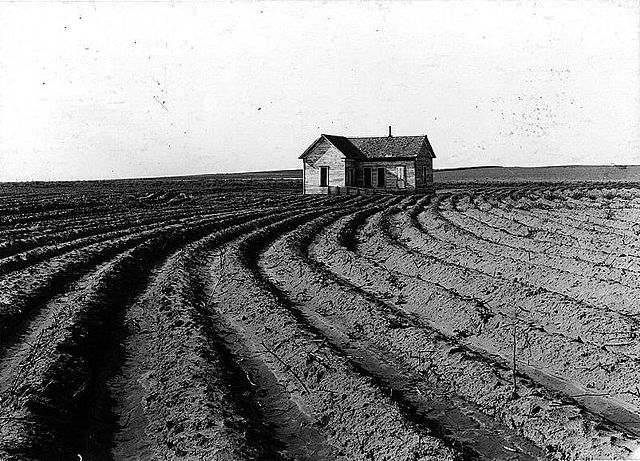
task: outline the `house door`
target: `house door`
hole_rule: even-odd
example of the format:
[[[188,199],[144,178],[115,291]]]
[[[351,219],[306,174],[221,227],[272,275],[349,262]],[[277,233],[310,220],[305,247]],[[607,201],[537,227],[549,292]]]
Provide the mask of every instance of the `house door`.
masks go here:
[[[354,186],[355,184],[355,171],[352,167],[347,169],[346,178],[346,185],[349,186]]]
[[[371,188],[372,186],[372,168],[368,167],[364,167],[364,187],[367,188]]]
[[[397,184],[397,188],[403,189],[406,188],[406,167],[404,166],[397,166],[396,169]]]
[[[382,167],[377,169],[377,186],[382,188],[386,187],[386,169]]]
[[[329,168],[330,167],[320,167],[320,186],[328,186]]]

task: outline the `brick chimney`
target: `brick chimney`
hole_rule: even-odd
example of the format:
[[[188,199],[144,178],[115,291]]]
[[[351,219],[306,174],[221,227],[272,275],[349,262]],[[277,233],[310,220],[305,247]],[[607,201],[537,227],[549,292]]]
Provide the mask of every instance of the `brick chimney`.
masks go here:
[[[389,128],[389,135],[387,136],[392,137],[391,128],[391,126],[387,127]]]

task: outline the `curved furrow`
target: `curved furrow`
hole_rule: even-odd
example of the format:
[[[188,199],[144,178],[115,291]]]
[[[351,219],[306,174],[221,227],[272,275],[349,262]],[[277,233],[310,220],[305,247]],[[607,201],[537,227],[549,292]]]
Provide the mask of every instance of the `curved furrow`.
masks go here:
[[[611,227],[594,224],[583,218],[588,217],[591,209],[587,207],[583,208],[543,210],[533,206],[524,208],[524,206],[511,208],[490,206],[473,215],[473,209],[463,209],[471,218],[491,227],[497,227],[488,221],[496,221],[501,225],[500,229],[511,233],[516,237],[527,237],[542,242],[555,244],[561,247],[569,247],[577,250],[592,249],[595,257],[599,254],[619,254],[623,252],[629,253],[629,247],[638,251],[638,234],[631,229],[629,224],[624,227]],[[526,232],[531,227],[535,232]]]
[[[111,206],[103,204],[96,204],[92,206],[88,206],[77,203],[75,205],[61,210],[57,210],[34,212],[26,212],[22,210],[16,210],[13,212],[4,211],[0,218],[0,227],[15,226],[21,224],[37,223],[46,222],[50,220],[57,220],[66,217],[74,217],[78,215],[91,216],[91,215],[98,216],[103,213],[111,211]],[[29,199],[25,199],[27,202]]]
[[[127,291],[135,290],[138,277],[133,277],[141,255],[150,259],[152,252],[149,243],[143,243],[120,255],[91,274],[81,279],[73,291],[55,299],[33,319],[25,333],[13,347],[5,350],[0,365],[1,417],[8,421],[1,428],[2,449],[17,459],[37,459],[45,454],[45,440],[50,439],[49,452],[59,458],[85,452],[86,439],[76,434],[75,440],[69,435],[76,429],[75,420],[84,412],[85,388],[92,387],[93,369],[102,361],[101,346],[108,342],[104,331],[116,327],[118,312],[125,300]],[[164,244],[162,237],[151,240],[153,244]]]
[[[504,361],[510,360],[515,346],[531,378],[548,386],[548,375],[563,378],[559,382],[551,383],[553,388],[571,395],[587,394],[578,400],[591,410],[610,419],[615,423],[624,419],[631,431],[640,431],[640,416],[635,416],[628,411],[639,413],[638,400],[633,391],[638,382],[636,333],[635,322],[631,323],[602,314],[593,309],[581,311],[580,306],[561,300],[538,296],[536,292],[521,291],[507,283],[499,284],[496,280],[463,267],[456,267],[423,255],[415,251],[408,251],[384,236],[386,225],[379,214],[378,219],[371,221],[362,234],[371,236],[358,247],[365,258],[385,270],[368,290],[375,291],[377,296],[392,294],[402,296],[403,308],[429,321],[445,334],[458,336],[462,342],[477,350],[483,350],[502,357]],[[372,280],[376,267],[365,265],[356,274],[366,272]],[[514,324],[520,339],[514,343],[510,326]],[[604,347],[615,341],[627,343],[628,347]],[[384,283],[384,276],[392,276],[394,284]]]
[[[68,242],[113,231],[123,230],[131,226],[151,225],[169,219],[175,220],[196,215],[203,210],[156,210],[152,213],[135,214],[130,211],[123,211],[119,214],[102,214],[97,217],[81,217],[74,223],[65,220],[57,222],[55,226],[44,227],[40,226],[27,228],[22,231],[27,235],[21,236],[10,236],[9,231],[1,234],[4,240],[0,247],[0,257],[5,258],[12,255],[49,245],[62,245]],[[12,232],[19,232],[15,228]]]
[[[574,219],[575,224],[579,227],[587,227],[600,228],[605,231],[615,232],[619,237],[637,237],[638,223],[640,220],[640,212],[627,219],[624,218],[625,213],[632,212],[635,208],[628,202],[617,207],[607,208],[597,208],[584,203],[581,209],[589,210],[588,214],[580,216],[575,216],[570,209],[558,209],[554,211],[558,214],[569,219]]]
[[[72,251],[111,240],[117,239],[181,223],[187,224],[198,219],[229,218],[229,214],[215,212],[194,217],[187,215],[176,217],[168,216],[139,225],[124,224],[116,227],[99,228],[95,232],[85,236],[64,241],[60,241],[50,245],[43,245],[37,246],[30,250],[19,252],[11,256],[0,258],[0,275],[32,266],[38,263]]]
[[[527,230],[529,226],[546,229],[548,221],[545,216],[534,216],[532,212],[540,212],[545,209],[535,202],[521,205],[516,208],[510,208],[492,200],[488,195],[478,195],[473,197],[473,205],[478,211],[483,213],[487,212],[491,214],[490,218],[495,219],[508,226],[518,235],[527,235]],[[633,231],[631,223],[610,219],[599,219],[593,216],[597,209],[585,206],[579,209],[590,213],[586,214],[579,214],[573,209],[563,209],[557,208],[552,211],[557,215],[566,215],[569,219],[573,219],[573,226],[585,230],[612,233],[614,238],[623,242],[634,241],[637,237],[637,233]],[[520,219],[516,220],[511,214],[520,214]],[[567,235],[566,232],[558,230],[558,234]]]
[[[266,225],[286,218],[290,213],[281,213],[226,228],[186,246],[167,260],[156,272],[146,290],[127,307],[125,318],[126,332],[123,338],[123,361],[106,383],[113,397],[118,426],[114,433],[112,453],[115,459],[139,456],[160,460],[165,456],[187,456],[199,459],[279,459],[280,439],[265,436],[269,431],[262,421],[257,393],[230,352],[224,345],[223,335],[210,320],[206,307],[209,295],[205,293],[206,285],[201,273],[207,252],[222,247],[231,240]]]
[[[461,398],[470,402],[464,407],[466,412],[474,413],[470,407],[477,406],[502,423],[550,450],[554,450],[576,459],[583,453],[627,455],[634,444],[628,441],[619,446],[609,442],[610,435],[621,435],[613,428],[603,430],[599,420],[585,414],[576,420],[576,415],[583,413],[579,408],[566,402],[555,408],[553,396],[524,377],[516,376],[519,398],[512,399],[511,377],[508,369],[497,362],[492,362],[463,346],[455,340],[443,336],[390,301],[381,301],[379,297],[366,293],[369,289],[365,279],[358,288],[346,279],[356,260],[342,253],[336,257],[341,267],[339,276],[316,264],[304,261],[303,251],[300,247],[308,237],[320,231],[330,218],[328,217],[289,235],[270,248],[262,265],[277,286],[288,294],[307,318],[321,329],[328,339],[358,351],[360,358],[370,370],[391,375],[390,385],[398,379],[390,370],[395,370],[398,377],[411,368],[414,374],[432,377],[436,381],[424,383],[417,390],[399,389],[401,393],[417,396],[426,393],[433,398],[444,393],[446,399],[461,406]],[[387,369],[381,371],[377,362],[380,355],[386,357]],[[324,234],[317,241],[314,249],[329,245]],[[504,449],[498,456],[507,460],[514,453]],[[484,428],[487,434],[495,433],[495,424]],[[334,229],[332,241],[338,241],[339,230]],[[483,449],[496,448],[495,439]],[[340,250],[334,247],[326,251],[333,255]],[[536,448],[524,445],[535,456]],[[517,446],[506,444],[512,450],[518,450]],[[374,285],[378,281],[372,277],[371,281]]]
[[[265,207],[258,210],[249,208],[247,210],[230,212],[217,210],[208,213],[190,214],[186,213],[178,216],[169,215],[161,216],[161,219],[150,219],[142,224],[130,221],[116,226],[110,226],[98,227],[95,233],[81,238],[59,241],[54,244],[38,246],[34,249],[16,254],[10,257],[0,258],[0,275],[10,271],[14,271],[31,266],[37,263],[68,252],[75,249],[110,240],[179,223],[186,224],[198,220],[215,218],[221,220],[227,220],[231,218],[240,218],[253,215],[257,212],[270,213],[282,211],[282,207]],[[289,203],[288,208],[297,208],[296,203]],[[310,206],[303,202],[303,206]]]
[[[588,305],[542,287],[534,286],[521,280],[499,277],[475,268],[451,262],[444,258],[421,253],[412,248],[415,244],[407,246],[406,242],[412,239],[408,217],[398,218],[397,214],[393,217],[379,216],[369,224],[383,229],[379,234],[387,238],[369,239],[362,252],[375,262],[382,262],[385,266],[410,279],[417,279],[450,291],[452,295],[469,300],[479,306],[492,308],[488,314],[508,317],[518,305],[522,322],[528,323],[531,327],[552,334],[557,334],[567,340],[594,345],[598,349],[617,341],[628,341],[627,347],[616,349],[616,354],[634,360],[639,352],[634,342],[639,321],[636,317],[621,314],[607,307]],[[390,218],[392,219],[391,228],[399,233],[394,242],[388,230]]]
[[[94,228],[106,230],[111,227],[115,229],[126,225],[135,224],[140,225],[171,217],[175,218],[190,216],[195,216],[211,209],[211,205],[205,204],[200,204],[187,207],[181,206],[176,206],[156,208],[124,208],[108,213],[101,211],[88,215],[76,216],[66,219],[52,219],[50,225],[44,225],[44,221],[38,221],[36,226],[32,225],[21,228],[5,229],[0,230],[0,234],[7,240],[5,246],[10,245],[21,237],[26,241],[19,243],[21,249],[27,249],[43,239],[47,242],[51,239],[55,239],[55,243],[63,242],[70,239],[84,236]],[[243,200],[226,200],[215,204],[214,209],[219,213],[225,212],[230,213],[247,211],[256,207],[260,208],[277,206],[277,202],[269,199],[253,200],[247,198]],[[292,205],[296,203],[314,203],[314,199],[302,196],[300,197],[289,197],[286,201]],[[4,252],[10,248],[0,247]]]
[[[572,252],[589,255],[582,258],[596,263],[605,261],[613,255],[618,256],[622,253],[628,258],[625,262],[627,266],[617,266],[628,270],[633,270],[629,266],[637,263],[640,246],[635,244],[639,237],[631,231],[622,235],[613,233],[610,229],[585,229],[583,226],[579,232],[569,233],[557,230],[557,226],[549,226],[549,221],[535,216],[526,218],[526,213],[531,213],[531,210],[524,211],[517,209],[508,210],[475,204],[475,208],[468,207],[459,211],[474,222],[480,223],[480,227],[489,226],[493,231],[508,234],[510,238],[519,239],[525,238],[537,245],[544,245],[553,248],[560,248],[561,252]],[[579,222],[579,214],[573,210],[574,219]],[[575,224],[577,230],[581,225]]]
[[[592,248],[584,248],[585,243],[574,236],[563,238],[556,236],[557,243],[550,240],[540,240],[535,236],[541,232],[545,233],[544,229],[533,227],[532,232],[526,235],[515,235],[507,230],[487,223],[485,219],[476,217],[457,211],[454,206],[450,211],[446,205],[442,205],[438,211],[439,215],[453,225],[480,238],[506,247],[517,248],[533,253],[552,254],[561,259],[569,259],[594,272],[598,269],[610,269],[631,277],[635,277],[639,269],[638,261],[634,254],[626,254],[616,250],[612,253],[603,250],[596,250]],[[620,255],[624,255],[624,260],[619,260]]]
[[[167,225],[111,240],[101,242],[71,251],[60,256],[29,267],[20,272],[3,276],[0,280],[0,285],[3,289],[0,304],[0,344],[5,344],[9,336],[32,312],[36,312],[49,299],[59,293],[63,293],[67,286],[85,274],[109,262],[111,258],[145,241],[163,234],[168,229],[187,229],[209,221],[212,227],[224,227],[227,221],[242,219],[249,220],[262,213],[253,213],[240,218],[229,218],[225,220],[209,219],[189,220],[171,225]]]
[[[513,201],[509,197],[505,197],[495,202],[497,206],[501,206],[505,208],[527,209],[550,210],[573,210],[588,209],[605,215],[611,217],[612,212],[623,215],[618,217],[622,223],[631,225],[637,222],[638,215],[637,206],[633,206],[638,200],[629,198],[625,201],[622,197],[616,198],[615,202],[611,200],[604,200],[595,196],[586,196],[593,193],[595,189],[587,188],[584,190],[585,198],[580,200],[573,200],[565,195],[561,195],[551,200],[544,198],[550,192],[546,190],[538,191],[540,194],[533,198],[530,196],[524,197],[517,201]],[[625,217],[628,212],[629,216]]]
[[[631,204],[630,202],[622,202],[616,207],[609,206],[605,207],[596,205],[592,202],[576,202],[575,206],[553,207],[554,213],[569,216],[570,222],[566,223],[568,227],[575,227],[578,229],[591,228],[591,230],[600,228],[604,231],[609,232],[614,232],[622,236],[632,236],[627,229],[637,223],[638,216],[634,215],[628,220],[623,217],[626,212],[633,212],[633,208],[629,208]],[[513,205],[491,200],[489,204],[498,211],[507,211],[525,212],[538,211],[540,212],[551,211],[546,207],[534,200]],[[576,215],[575,210],[582,211],[588,211],[589,213],[580,215]],[[556,229],[560,232],[565,230],[561,228]]]
[[[557,208],[553,210],[549,210],[533,207],[523,210],[516,208],[512,209],[521,215],[521,219],[526,219],[544,222],[546,226],[552,228],[556,234],[562,234],[562,223],[565,222],[565,235],[571,235],[571,231],[583,233],[587,232],[587,236],[594,234],[607,245],[625,245],[629,243],[637,251],[638,228],[638,223],[620,220],[616,218],[615,209],[607,209],[607,215],[602,219],[591,215],[599,210],[592,207],[586,206],[582,208]]]
[[[494,269],[497,262],[485,257],[480,265],[467,255],[462,257],[452,257],[453,247],[442,242],[441,248],[432,249],[433,242],[425,239],[426,235],[418,229],[412,219],[419,209],[419,205],[404,213],[397,213],[385,218],[382,235],[392,240],[388,245],[395,245],[401,250],[400,257],[412,262],[416,257],[422,262],[409,265],[411,273],[414,265],[421,264],[421,272],[417,276],[435,284],[446,284],[463,298],[469,297],[483,305],[496,306],[499,311],[504,310],[499,306],[517,305],[525,317],[533,317],[538,327],[550,332],[557,331],[567,333],[572,340],[595,343],[599,348],[612,347],[612,343],[627,343],[616,349],[619,354],[636,356],[638,346],[635,342],[636,332],[640,324],[638,316],[621,313],[602,303],[590,304],[555,290],[546,283],[536,283],[532,277],[522,277],[523,266],[513,265],[500,258],[501,273],[497,275]]]
[[[52,258],[30,266],[19,272],[3,276],[0,280],[2,295],[0,299],[0,344],[6,342],[7,336],[21,322],[53,295],[64,290],[67,285],[95,267],[104,263],[117,254],[143,241],[163,232],[163,228],[173,225],[187,227],[216,217],[218,227],[222,228],[231,222],[237,223],[284,210],[295,211],[307,207],[305,200],[300,201],[294,199],[290,205],[284,204],[259,211],[246,211],[241,213],[219,214],[214,212],[208,215],[184,219],[174,222],[169,220],[163,224],[147,228],[141,231],[133,229],[129,235],[102,240],[84,247],[71,250]],[[44,256],[35,255],[37,259],[43,259]]]
[[[95,219],[99,220],[112,214],[120,215],[158,213],[185,212],[195,214],[198,210],[212,208],[221,211],[242,211],[254,206],[260,207],[277,205],[278,200],[271,197],[265,197],[261,194],[240,193],[216,194],[204,200],[199,200],[194,204],[148,204],[137,202],[129,203],[123,201],[123,196],[118,196],[116,201],[109,197],[97,197],[101,205],[87,208],[81,208],[76,204],[77,208],[71,209],[64,213],[52,212],[46,215],[30,214],[20,217],[0,216],[0,234],[13,230],[7,226],[15,227],[19,224],[25,224],[25,226],[18,229],[27,236],[35,225],[39,227],[49,225],[53,226],[54,231],[58,225],[67,221],[71,223],[91,221]],[[312,202],[316,200],[323,200],[313,197],[303,196],[299,197],[288,195],[286,201]]]
[[[177,248],[220,229],[217,220],[206,220],[195,225],[184,227],[167,227],[162,234],[149,239],[125,252],[79,281],[71,291],[55,299],[31,323],[20,341],[4,353],[0,368],[0,417],[5,422],[0,429],[3,451],[17,459],[38,459],[46,452],[62,457],[75,456],[75,453],[103,454],[102,426],[110,426],[111,413],[98,407],[98,415],[92,415],[96,407],[109,402],[100,397],[104,392],[104,373],[114,348],[114,337],[108,333],[111,329],[118,330],[125,309],[132,297],[146,286],[149,272]],[[262,222],[248,222],[241,228],[245,231],[260,226]],[[268,216],[268,222],[278,216]]]
[[[329,209],[305,214],[266,228],[229,245],[224,254],[224,262],[211,268],[212,276],[211,314],[216,324],[225,326],[232,333],[226,337],[231,343],[230,348],[251,356],[248,367],[251,372],[258,368],[256,361],[267,367],[296,405],[295,413],[304,415],[303,423],[320,433],[332,451],[326,456],[316,457],[312,452],[295,459],[396,460],[423,459],[451,459],[455,455],[436,438],[429,435],[425,427],[405,420],[400,409],[388,395],[384,395],[371,379],[364,376],[312,326],[258,274],[258,252],[281,233],[295,228],[304,222],[327,213]],[[335,212],[344,214],[355,210],[344,208]]]
[[[462,341],[486,350],[486,344],[476,336],[502,337],[502,342],[509,341],[509,335],[498,333],[503,320],[509,320],[509,304],[512,315],[517,313],[518,328],[527,331],[525,346],[527,367],[535,372],[531,351],[527,350],[532,343],[545,354],[567,349],[561,342],[573,343],[572,350],[558,354],[566,358],[575,356],[575,360],[560,363],[561,367],[572,372],[571,367],[584,368],[590,371],[602,367],[601,376],[595,376],[591,389],[582,389],[586,396],[601,395],[601,391],[593,389],[598,383],[616,379],[617,374],[622,373],[617,382],[633,390],[633,381],[626,376],[635,376],[635,372],[625,373],[621,370],[612,371],[621,359],[632,366],[636,363],[635,325],[637,321],[633,318],[616,319],[612,312],[608,315],[598,315],[598,309],[588,308],[587,313],[578,305],[566,305],[564,311],[557,301],[547,298],[521,299],[516,290],[504,294],[505,286],[492,284],[493,277],[482,279],[473,276],[479,271],[460,265],[456,265],[424,255],[414,250],[395,252],[390,249],[393,245],[403,248],[412,238],[404,232],[407,228],[402,224],[395,226],[405,237],[400,237],[401,243],[379,238],[385,235],[386,225],[377,223],[378,228],[382,227],[382,232],[369,231],[375,236],[360,247],[369,259],[384,266],[385,271],[395,277],[393,282],[410,295],[403,299],[406,310],[414,305],[416,293],[420,285],[434,285],[438,288],[456,287],[451,294],[469,303],[468,307],[462,305],[457,310],[446,298],[433,300],[431,296],[427,305],[418,307],[419,312],[427,311],[429,318],[436,314],[436,325],[458,335]],[[553,332],[559,328],[564,329],[569,331],[577,329],[584,337],[604,335],[598,339],[609,339],[606,343],[591,345],[573,332],[573,337]],[[596,398],[587,398],[591,408],[608,407],[607,412],[616,415],[615,403],[609,402],[610,393],[605,392],[607,402],[603,404]],[[629,349],[617,347],[616,342],[625,341],[635,353],[633,357],[628,356]],[[555,363],[552,358],[546,357],[537,361],[546,368]],[[583,355],[592,360],[595,366],[579,366],[584,360]],[[524,298],[537,294],[542,290],[530,291],[523,289]],[[543,338],[548,335],[555,336],[556,344],[551,344]],[[503,358],[510,352],[508,343],[503,349]],[[537,323],[546,317],[549,323],[541,326]],[[562,390],[563,383],[555,383],[555,387]],[[633,427],[637,427],[639,418],[635,415],[635,422]],[[629,392],[628,396],[634,396],[635,392]],[[609,335],[620,335],[617,339]],[[554,309],[551,314],[546,309]],[[576,389],[568,389],[575,394]]]
[[[531,270],[527,273],[513,276],[536,282],[548,283],[553,280],[555,289],[589,304],[605,303],[620,312],[630,315],[638,314],[637,306],[640,299],[640,290],[637,286],[637,280],[629,274],[625,275],[620,274],[618,280],[613,280],[611,274],[617,275],[615,270],[605,271],[605,268],[598,268],[597,274],[589,274],[586,268],[574,261],[557,257],[555,255],[526,251],[514,246],[505,245],[486,239],[466,229],[462,229],[451,223],[436,210],[437,204],[433,203],[418,214],[416,219],[420,229],[434,241],[434,245],[452,245],[458,248],[458,252],[453,252],[454,257],[462,256],[466,259],[470,253],[478,259],[488,257],[491,261],[500,260],[500,265],[494,266],[493,271],[496,275],[504,275],[509,267],[502,264],[503,259],[506,263],[513,261]]]
[[[541,450],[512,431],[497,424],[480,411],[473,403],[452,395],[449,388],[438,382],[437,374],[442,370],[431,369],[430,343],[421,338],[411,338],[423,348],[407,350],[400,347],[390,350],[377,343],[389,333],[376,333],[375,338],[366,339],[363,335],[363,328],[372,318],[375,328],[382,328],[377,316],[368,313],[354,322],[353,318],[344,318],[335,309],[353,309],[360,299],[358,294],[349,293],[348,284],[342,285],[343,293],[336,293],[336,284],[330,281],[336,277],[332,273],[328,278],[320,271],[311,269],[302,255],[301,241],[306,242],[307,237],[314,235],[332,217],[327,217],[278,240],[265,253],[265,262],[261,263],[263,271],[294,304],[307,321],[321,332],[327,341],[345,354],[354,365],[373,378],[400,405],[405,408],[405,417],[428,426],[449,444],[474,459],[511,459],[516,452],[519,459],[535,459],[542,456]],[[389,312],[390,317],[389,328],[410,329],[405,320]],[[286,258],[287,266],[277,263],[279,257],[282,262]],[[394,340],[403,341],[402,335],[396,336]],[[363,209],[360,213],[371,212]]]
[[[609,190],[590,186],[577,187],[565,189],[561,198],[571,205],[584,206],[603,209],[608,208],[619,203],[634,205],[632,209],[640,210],[640,195],[637,185],[628,185],[628,187],[623,187]],[[637,219],[639,211],[633,211]],[[635,219],[631,219],[630,222],[635,222]]]
[[[463,248],[465,252],[488,258],[517,263],[525,267],[538,268],[543,274],[524,274],[520,279],[525,279],[533,283],[547,279],[550,273],[558,274],[558,287],[568,289],[567,294],[574,297],[600,306],[600,298],[589,294],[595,291],[600,295],[608,291],[617,292],[617,287],[634,289],[636,280],[631,275],[623,276],[617,282],[613,283],[587,276],[572,269],[573,265],[566,261],[559,260],[554,255],[533,253],[528,251],[521,251],[516,247],[502,246],[494,242],[481,238],[474,234],[455,227],[439,215],[435,209],[436,204],[431,204],[429,208],[416,210],[411,215],[412,228],[419,229],[432,242],[437,243],[444,247],[453,246]],[[508,276],[509,271],[503,271],[504,266],[500,266],[500,272],[492,268],[494,276]],[[630,300],[629,305],[635,304]],[[602,285],[610,287],[604,289]],[[441,200],[442,196],[435,199]],[[455,235],[450,235],[452,230]],[[592,286],[595,282],[596,288]]]

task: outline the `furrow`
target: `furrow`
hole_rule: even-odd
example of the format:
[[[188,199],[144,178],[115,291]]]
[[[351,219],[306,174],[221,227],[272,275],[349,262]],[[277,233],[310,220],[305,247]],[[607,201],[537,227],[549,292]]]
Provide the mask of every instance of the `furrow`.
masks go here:
[[[413,365],[419,370],[422,365],[418,357],[427,357],[427,371],[444,378],[443,385],[453,394],[468,400],[483,409],[487,414],[550,450],[549,454],[561,453],[576,460],[585,455],[603,454],[625,456],[634,445],[627,436],[626,445],[610,444],[610,433],[614,438],[620,435],[616,429],[589,415],[573,403],[564,401],[562,405],[556,407],[558,396],[554,395],[522,376],[516,375],[518,397],[514,399],[510,393],[510,383],[509,369],[500,362],[494,362],[461,345],[456,339],[442,337],[430,327],[409,314],[401,307],[389,301],[378,301],[379,297],[366,294],[367,285],[365,281],[359,289],[337,275],[317,269],[315,281],[321,285],[313,290],[309,288],[313,275],[307,273],[297,285],[303,285],[300,302],[308,303],[331,296],[334,301],[322,311],[316,304],[313,310],[329,318],[333,327],[341,326],[353,335],[367,334],[369,343],[395,351],[398,357],[415,357],[418,363]],[[349,260],[334,248],[330,248],[326,251],[337,256],[337,260],[341,260],[340,273],[346,274],[353,266],[353,259]],[[333,277],[335,286],[331,295],[321,287],[329,284]],[[318,241],[319,246],[325,245],[326,241],[322,236]],[[357,320],[367,317],[367,323]],[[376,280],[373,276],[370,281],[375,285]],[[337,264],[331,264],[332,269],[336,270]],[[273,277],[278,279],[278,274],[273,272]],[[294,266],[296,272],[302,270]]]
[[[435,438],[427,434],[426,430],[405,420],[398,406],[371,381],[352,367],[344,356],[326,343],[325,339],[306,323],[286,301],[277,297],[257,273],[258,252],[271,240],[285,231],[327,212],[306,214],[265,229],[230,245],[224,260],[213,277],[215,289],[211,308],[212,316],[235,332],[233,337],[242,342],[245,352],[261,359],[307,419],[307,423],[316,428],[333,449],[332,456],[339,459],[356,460],[451,459],[454,453]],[[316,459],[309,454],[303,456],[309,459]]]

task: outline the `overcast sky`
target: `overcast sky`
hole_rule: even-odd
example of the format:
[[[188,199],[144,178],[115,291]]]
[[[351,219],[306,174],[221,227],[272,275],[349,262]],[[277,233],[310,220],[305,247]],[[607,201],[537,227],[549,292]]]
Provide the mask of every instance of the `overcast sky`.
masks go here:
[[[385,136],[389,124],[397,135],[427,134],[437,154],[435,168],[485,165],[640,164],[640,9],[638,1],[475,1],[375,2],[68,2],[0,3],[0,180],[112,178],[300,168],[299,154],[321,133],[355,136]]]

